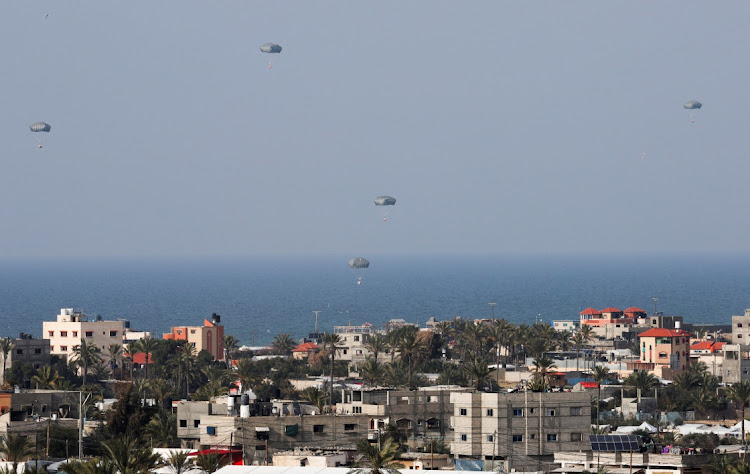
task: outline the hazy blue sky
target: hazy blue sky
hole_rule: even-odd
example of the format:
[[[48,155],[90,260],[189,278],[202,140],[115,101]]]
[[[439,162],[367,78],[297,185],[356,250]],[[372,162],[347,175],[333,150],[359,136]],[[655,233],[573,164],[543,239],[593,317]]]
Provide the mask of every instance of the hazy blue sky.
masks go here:
[[[750,81],[750,1],[579,2],[423,1],[141,1],[124,3],[86,0],[72,2],[8,0],[0,3],[0,202],[0,256],[63,255],[343,254],[347,256],[404,253],[743,252],[750,250],[748,208]],[[387,223],[383,223],[372,199],[384,193],[399,199]],[[53,125],[41,151],[27,125],[40,119]],[[273,41],[285,48],[270,71],[258,46]],[[693,125],[681,104],[691,98],[704,103]]]

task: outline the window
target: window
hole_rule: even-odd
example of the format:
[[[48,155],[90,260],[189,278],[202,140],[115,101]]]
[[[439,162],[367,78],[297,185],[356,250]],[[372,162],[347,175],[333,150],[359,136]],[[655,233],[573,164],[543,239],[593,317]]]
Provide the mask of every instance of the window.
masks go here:
[[[667,357],[667,353],[665,352],[660,352],[659,354],[659,358],[663,358],[666,359]]]
[[[16,354],[18,355],[22,355],[23,353],[23,349],[16,349]]]
[[[520,417],[524,416],[524,410],[520,408],[514,408],[513,411],[513,416],[516,417]]]
[[[487,442],[494,442],[494,435],[490,434],[492,435],[487,435]]]
[[[78,331],[72,331],[72,336],[76,338],[78,337]]]
[[[352,409],[352,413],[355,414],[361,414],[362,412],[362,407],[360,406],[353,406]]]
[[[491,417],[493,416],[493,409],[487,409],[486,412],[486,416]]]
[[[54,337],[54,331],[48,331],[48,337]]]
[[[360,338],[359,336],[354,336],[354,341],[359,342]]]
[[[179,328],[176,332],[181,335],[182,334],[182,330],[179,330]]]
[[[459,415],[462,416],[466,416],[467,414],[467,409],[463,408],[459,409]]]
[[[545,411],[545,416],[556,416],[556,410],[552,408],[547,408]]]
[[[187,420],[183,419],[179,420],[179,426],[182,428],[186,428],[187,426]]]
[[[85,333],[85,337],[93,337],[93,331],[86,331]]]
[[[553,433],[549,433],[548,435],[547,433],[547,440],[548,442],[557,441],[557,434]]]
[[[348,353],[347,349],[343,349],[343,351],[342,351],[344,355],[348,354]]]
[[[41,354],[42,352],[41,348],[35,348],[34,350],[35,354]]]
[[[195,334],[196,332],[195,328],[194,330],[193,328],[190,332],[191,334]]]
[[[61,331],[60,334],[61,337],[67,337],[68,334],[67,331]]]
[[[194,424],[193,422],[195,428],[198,428],[200,424],[200,420],[194,420]]]
[[[344,426],[344,430],[347,431],[354,431],[356,428],[356,424],[345,424]]]
[[[742,334],[737,334],[737,338],[742,338]]]
[[[536,408],[532,407],[530,408],[529,409],[529,414],[533,415],[535,412]]]
[[[461,434],[460,437],[461,441],[467,441],[467,435],[465,434]]]
[[[324,425],[313,425],[313,433],[317,433],[319,434],[324,432]]]
[[[523,435],[521,434],[515,434],[513,435],[512,436],[512,442],[516,443],[523,442]]]
[[[67,352],[68,348],[67,346],[60,346],[60,351],[63,352]]]
[[[582,407],[571,407],[570,410],[570,415],[573,416],[581,416],[583,415],[583,411]]]
[[[110,337],[115,337],[117,336],[117,332],[115,329],[114,331],[110,331],[109,334]]]
[[[742,328],[743,326],[743,324],[742,323],[738,323],[737,326],[738,328]]]
[[[572,442],[578,442],[582,441],[582,433],[571,433],[570,440]]]

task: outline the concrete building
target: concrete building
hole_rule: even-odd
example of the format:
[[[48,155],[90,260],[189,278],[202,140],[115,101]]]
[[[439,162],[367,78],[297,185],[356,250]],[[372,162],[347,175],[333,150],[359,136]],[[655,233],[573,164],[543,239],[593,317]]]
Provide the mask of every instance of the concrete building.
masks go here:
[[[367,417],[367,426],[373,436],[390,424],[396,424],[410,439],[411,444],[416,445],[429,438],[450,438],[451,434],[449,423],[454,410],[451,401],[451,394],[472,392],[470,388],[451,386],[421,387],[417,390],[395,390],[386,388],[366,389],[346,389],[342,391],[342,402],[336,405],[337,413],[346,414],[363,415]]]
[[[30,363],[36,369],[51,364],[50,341],[46,339],[34,339],[30,334],[20,333],[19,337],[13,340],[14,348],[8,353],[7,360],[3,362],[4,354],[0,351],[0,365],[4,364],[8,370],[14,362]],[[4,382],[4,374],[0,372],[0,384]]]
[[[220,315],[213,313],[211,321],[204,319],[204,326],[180,327],[172,327],[170,333],[163,334],[163,339],[168,340],[185,340],[195,348],[197,353],[204,350],[211,354],[217,360],[224,360],[224,350],[223,346],[224,328],[220,323]]]
[[[633,324],[635,321],[635,315],[643,311],[637,308],[628,308],[628,313],[613,307],[606,308],[600,311],[590,307],[579,313],[580,321],[580,325],[588,325],[594,327],[602,326],[613,323],[626,324]]]
[[[452,393],[450,399],[453,404],[454,413],[450,420],[455,434],[450,452],[458,459],[465,458],[492,461],[496,468],[501,466],[508,472],[529,467],[534,468],[539,463],[551,461],[552,454],[562,450],[589,450],[588,437],[591,425],[591,396],[587,393],[558,392],[540,393],[527,391],[522,393]]]
[[[727,344],[722,347],[723,359],[721,367],[719,368],[720,376],[720,380],[724,383],[732,384],[747,380],[750,380],[750,359],[747,358],[747,353],[741,344]]]
[[[124,321],[104,321],[97,315],[93,321],[89,321],[87,316],[83,312],[68,308],[63,308],[54,322],[47,321],[43,322],[43,338],[49,340],[51,354],[66,357],[73,354],[74,348],[80,345],[81,340],[85,339],[87,343],[96,345],[102,351],[101,355],[106,363],[108,359],[108,347],[113,344],[122,345],[124,329]]]
[[[572,452],[572,450],[566,450],[554,454],[554,463],[561,466],[553,471],[562,474],[579,474],[585,470],[596,473],[599,466],[603,467],[609,472],[617,473],[642,472],[649,474],[712,474],[710,463],[714,455],[704,454],[660,454],[633,452],[593,452],[589,450],[585,452]]]
[[[690,345],[690,334],[679,328],[679,323],[677,329],[665,329],[653,328],[639,334],[639,345],[641,353],[638,362],[634,363],[633,369],[640,369],[647,370],[662,378],[671,379],[676,375],[685,371],[690,363],[689,349]]]
[[[580,325],[580,321],[568,320],[552,320],[553,328],[557,331],[565,331],[576,332]]]
[[[15,434],[33,435],[35,433],[45,431],[49,423],[61,424],[71,427],[76,427],[78,423],[79,392],[69,392],[53,390],[26,390],[21,392],[0,392],[0,435]]]
[[[315,467],[319,468],[344,466],[349,462],[346,453],[338,451],[319,449],[312,450],[310,449],[296,449],[291,451],[278,452],[273,455],[273,466]]]
[[[371,324],[366,323],[360,326],[334,326],[334,333],[338,335],[341,340],[340,349],[337,353],[338,360],[351,362],[355,367],[373,354],[366,346],[367,343],[372,336],[376,334],[385,334],[381,331],[375,330]],[[384,351],[378,354],[378,359],[381,363],[390,359],[390,352]]]
[[[746,309],[744,315],[738,316],[732,316],[732,329],[731,340],[733,344],[740,344],[745,346],[745,351],[750,344],[750,309]]]

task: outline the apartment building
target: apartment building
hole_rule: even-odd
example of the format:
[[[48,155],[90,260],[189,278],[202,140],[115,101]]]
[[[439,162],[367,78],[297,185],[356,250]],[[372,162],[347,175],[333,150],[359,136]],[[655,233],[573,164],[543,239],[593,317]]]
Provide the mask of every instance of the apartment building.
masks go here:
[[[640,334],[639,339],[640,354],[639,361],[642,367],[632,367],[649,370],[659,377],[671,379],[676,375],[686,370],[690,363],[690,334],[686,331],[682,330],[679,323],[675,329],[652,328]]]
[[[185,340],[194,347],[197,353],[204,350],[211,354],[217,360],[224,360],[224,350],[223,346],[224,328],[221,324],[221,319],[220,315],[213,313],[210,321],[205,318],[203,326],[172,327],[170,333],[163,334],[163,339],[168,340]]]
[[[451,452],[457,459],[478,459],[493,462],[496,467],[501,466],[508,472],[529,467],[533,468],[537,463],[550,461],[553,453],[563,450],[589,450],[587,435],[590,431],[591,395],[584,392],[563,392],[545,393],[528,391],[520,393],[451,393],[450,400],[453,405],[452,427],[454,431]]]
[[[124,329],[124,321],[105,321],[100,316],[96,316],[93,321],[89,321],[87,315],[71,308],[63,308],[55,321],[43,321],[43,338],[49,340],[50,354],[66,357],[73,354],[74,348],[81,343],[81,339],[85,339],[87,343],[95,345],[102,351],[101,355],[104,361],[108,361],[108,349],[110,345],[122,345]]]
[[[3,361],[4,354],[0,351],[0,365],[5,364],[6,369],[10,368],[14,362],[29,363],[36,369],[51,363],[50,345],[50,341],[46,339],[34,339],[31,334],[20,333],[18,338],[13,340],[14,348],[7,354],[7,360]],[[4,382],[4,374],[0,372],[0,383]]]

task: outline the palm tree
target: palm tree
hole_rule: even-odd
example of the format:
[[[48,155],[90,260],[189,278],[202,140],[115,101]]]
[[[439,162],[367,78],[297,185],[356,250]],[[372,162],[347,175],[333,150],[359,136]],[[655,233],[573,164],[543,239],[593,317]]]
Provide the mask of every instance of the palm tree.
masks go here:
[[[600,418],[601,388],[602,383],[608,380],[609,376],[609,367],[601,365],[596,365],[592,371],[593,377],[595,382],[597,382],[597,402],[596,406],[597,408],[596,412],[597,420],[597,430],[600,425]]]
[[[163,411],[159,411],[149,420],[144,429],[145,437],[150,440],[150,445],[155,447],[164,448],[174,446],[177,441],[177,426],[176,415]]]
[[[641,390],[644,393],[648,392],[659,386],[659,379],[654,375],[646,371],[638,371],[630,374],[625,380],[625,385]]]
[[[110,361],[110,365],[113,372],[115,372],[115,369],[119,368],[119,375],[118,379],[122,379],[122,362],[124,357],[123,346],[120,344],[110,344],[107,349],[108,355]]]
[[[358,441],[356,447],[362,459],[357,464],[360,468],[349,471],[352,474],[399,474],[398,469],[403,469],[405,466],[395,461],[400,451],[398,443],[388,436],[381,438],[380,444],[374,445],[365,440]]]
[[[377,363],[376,359],[372,356],[368,356],[362,364],[360,365],[359,370],[362,378],[368,385],[372,386],[382,379],[383,375],[383,370],[381,365]]]
[[[237,377],[240,381],[243,391],[246,391],[252,387],[260,383],[263,377],[259,372],[255,364],[250,359],[240,359],[237,366]]]
[[[80,344],[74,347],[73,351],[76,363],[81,367],[82,379],[82,384],[86,386],[86,379],[89,367],[93,366],[96,362],[101,361],[101,349],[92,342],[88,342],[85,338],[81,338]]]
[[[407,364],[408,372],[408,377],[411,386],[413,368],[417,359],[419,359],[424,353],[425,347],[423,343],[419,338],[416,328],[401,332],[401,336],[398,340],[397,346],[400,359]]]
[[[232,357],[235,351],[239,350],[239,340],[231,335],[225,335],[223,339],[224,355],[227,366],[227,368],[231,368],[231,363]]]
[[[272,342],[272,346],[278,354],[285,355],[289,355],[296,345],[296,344],[292,336],[286,333],[281,333],[276,336]]]
[[[186,399],[190,400],[190,376],[195,366],[196,349],[191,343],[187,343],[178,347],[176,357],[176,361],[178,368],[178,393],[179,391],[181,376],[184,373],[186,389]]]
[[[342,341],[341,337],[337,334],[333,333],[324,333],[322,339],[323,345],[326,349],[330,358],[330,377],[329,398],[328,402],[332,413],[333,411],[333,398],[334,376],[334,368],[336,352],[338,351]]]
[[[153,453],[151,449],[143,445],[136,439],[125,436],[111,439],[102,443],[106,459],[113,463],[117,468],[120,474],[140,474],[145,471],[149,471],[155,469],[159,463],[159,455]]]
[[[17,434],[7,434],[9,435],[0,436],[0,451],[8,462],[12,463],[13,472],[16,472],[18,463],[19,463],[27,459],[34,454],[35,450],[29,439],[25,436]]]
[[[552,369],[557,367],[552,360],[548,357],[540,357],[533,360],[534,367],[533,370],[534,374],[534,378],[541,381],[541,387],[543,392],[546,391],[547,381],[550,375]]]
[[[134,342],[129,345],[129,351],[131,351],[131,360],[134,353],[144,353],[145,357],[144,362],[144,375],[147,379],[149,376],[148,370],[150,362],[150,357],[155,349],[158,342],[154,339],[150,337],[146,337],[138,340]]]
[[[584,327],[589,328],[591,327],[587,325],[583,325],[581,329],[574,334],[572,338],[572,342],[576,350],[576,371],[579,372],[579,364],[580,352],[583,346],[589,342],[589,338],[583,330]]]
[[[492,370],[488,367],[489,362],[484,355],[477,354],[473,354],[466,360],[465,360],[461,367],[464,372],[474,380],[475,390],[480,390]]]
[[[317,387],[308,387],[299,392],[302,398],[310,402],[317,407],[320,413],[322,414],[325,403],[325,393],[320,391]]]
[[[182,474],[196,466],[193,461],[189,456],[189,452],[185,451],[172,451],[166,458],[165,467],[169,468],[172,474]]]
[[[59,472],[64,472],[68,474],[118,474],[118,469],[113,463],[107,460],[99,459],[95,458],[84,462],[79,460],[70,460],[61,465]]]
[[[37,389],[52,389],[56,388],[56,383],[64,378],[51,366],[44,366],[37,370],[36,374],[31,379],[31,383],[34,384]]]
[[[14,341],[9,337],[0,338],[0,351],[3,355],[3,381],[5,381],[5,377],[7,364],[8,354],[14,349],[15,345]]]
[[[210,474],[215,472],[230,463],[231,459],[229,456],[217,454],[218,453],[209,453],[205,454],[199,454],[196,459],[195,464],[199,468]]]
[[[366,341],[364,345],[366,349],[373,353],[373,357],[376,362],[379,354],[385,352],[388,346],[388,341],[386,337],[380,334],[375,333],[369,336],[368,340]]]
[[[745,408],[750,400],[750,382],[745,381],[733,384],[727,391],[727,396],[737,404],[741,406],[742,436],[742,441],[743,445],[746,445],[745,432]]]

